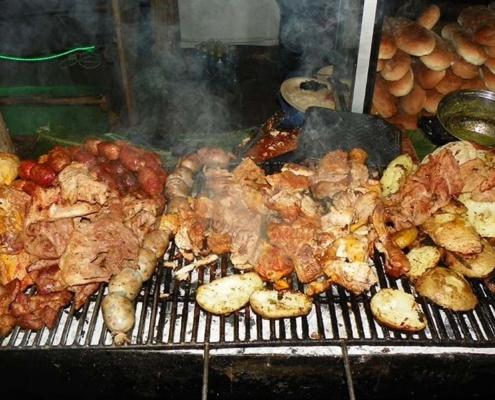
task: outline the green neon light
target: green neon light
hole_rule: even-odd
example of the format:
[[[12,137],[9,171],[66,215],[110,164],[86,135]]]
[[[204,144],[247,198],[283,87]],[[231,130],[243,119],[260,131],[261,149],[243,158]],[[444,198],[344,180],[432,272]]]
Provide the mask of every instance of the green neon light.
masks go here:
[[[79,47],[75,48],[59,53],[47,56],[31,57],[18,57],[0,54],[0,60],[14,61],[19,62],[38,62],[47,61],[63,57],[76,52],[93,52],[96,50],[96,46],[88,46],[84,47]]]

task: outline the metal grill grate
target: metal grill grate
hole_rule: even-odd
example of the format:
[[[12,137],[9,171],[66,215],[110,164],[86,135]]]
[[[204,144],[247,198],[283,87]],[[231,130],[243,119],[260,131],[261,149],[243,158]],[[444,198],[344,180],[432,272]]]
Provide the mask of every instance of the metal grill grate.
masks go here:
[[[350,345],[368,345],[389,346],[398,345],[494,347],[495,343],[495,296],[485,288],[481,282],[471,282],[480,303],[475,310],[468,312],[454,312],[442,309],[420,296],[416,296],[427,318],[428,327],[420,333],[410,334],[393,331],[377,323],[371,314],[370,299],[381,288],[397,288],[414,294],[414,290],[406,280],[389,280],[385,274],[380,256],[374,259],[379,283],[369,292],[356,297],[340,287],[335,286],[315,299],[311,313],[305,317],[276,320],[266,320],[252,312],[249,306],[227,317],[214,316],[203,311],[195,302],[195,291],[199,285],[235,272],[226,255],[215,263],[194,271],[186,282],[178,282],[173,279],[171,270],[159,265],[154,276],[146,283],[136,301],[136,322],[127,348],[203,349],[207,343],[210,348],[221,348],[255,346],[302,346],[341,345],[343,341]],[[103,284],[96,295],[92,296],[81,310],[76,312],[72,307],[61,311],[56,327],[52,330],[44,329],[34,332],[17,328],[8,336],[0,340],[0,350],[27,348],[114,348],[111,335],[105,327],[100,306],[107,289]],[[280,163],[265,165],[267,172],[272,173],[279,169]],[[175,248],[173,243],[168,253],[168,260],[175,258]],[[295,283],[295,289],[303,290],[302,285]]]
[[[414,291],[407,281],[390,279],[385,275],[379,257],[375,261],[379,282],[369,293],[357,297],[337,286],[316,298],[311,313],[305,317],[276,320],[266,320],[253,313],[249,307],[227,317],[214,316],[201,310],[195,301],[195,291],[199,285],[235,272],[225,256],[217,262],[193,272],[186,282],[173,281],[171,270],[160,266],[152,279],[145,286],[136,302],[136,321],[129,348],[203,348],[206,342],[211,348],[257,346],[300,346],[329,344],[340,345],[343,339],[349,344],[373,345],[476,346],[495,346],[495,297],[478,282],[472,283],[480,304],[472,312],[454,312],[441,309],[423,298],[418,297],[428,321],[427,330],[416,334],[409,334],[392,331],[378,324],[371,315],[370,298],[380,288],[389,287],[402,289],[409,293]],[[107,287],[103,284],[96,295],[92,296],[81,310],[76,313],[72,307],[61,312],[56,328],[33,332],[16,328],[11,334],[0,341],[0,349],[29,348],[113,348],[111,336],[104,326],[100,304]],[[172,246],[168,255],[173,256],[176,249]]]

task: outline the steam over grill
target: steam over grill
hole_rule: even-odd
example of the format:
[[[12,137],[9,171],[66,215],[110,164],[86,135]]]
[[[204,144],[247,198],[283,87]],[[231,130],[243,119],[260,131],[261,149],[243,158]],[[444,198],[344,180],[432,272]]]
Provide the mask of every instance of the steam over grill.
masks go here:
[[[137,301],[136,323],[129,346],[141,348],[203,348],[207,342],[211,348],[257,346],[306,346],[328,344],[338,344],[343,340],[350,344],[374,345],[471,346],[493,346],[495,338],[495,297],[478,282],[473,285],[480,302],[473,312],[457,313],[440,308],[419,297],[419,301],[426,315],[428,326],[425,331],[417,334],[398,333],[381,326],[373,318],[370,308],[370,298],[379,288],[375,287],[367,294],[356,296],[337,286],[316,298],[312,312],[306,317],[269,321],[257,316],[248,307],[233,315],[226,317],[213,316],[201,310],[195,302],[195,291],[199,285],[234,272],[226,256],[216,263],[194,272],[188,281],[180,282],[174,280],[170,269],[160,267],[154,277],[147,283]],[[81,347],[106,348],[113,346],[110,333],[106,330],[101,313],[101,302],[107,288],[103,285],[78,313],[71,308],[61,312],[57,326],[51,331],[44,329],[38,332],[27,331],[17,328],[0,342],[2,350],[26,348],[42,348],[46,347],[73,348]],[[380,264],[381,260],[376,258],[379,287],[401,288],[410,293],[412,287],[405,281],[393,281],[386,277]],[[168,253],[172,259],[176,250],[173,246]]]

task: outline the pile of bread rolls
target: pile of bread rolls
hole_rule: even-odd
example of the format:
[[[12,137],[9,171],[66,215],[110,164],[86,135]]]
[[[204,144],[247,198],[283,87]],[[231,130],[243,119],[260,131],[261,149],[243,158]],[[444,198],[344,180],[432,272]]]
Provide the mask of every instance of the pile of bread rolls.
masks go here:
[[[440,8],[433,4],[423,11],[416,21],[398,17],[391,17],[386,19],[383,26],[372,106],[372,113],[380,116],[402,129],[416,129],[418,118],[422,115],[435,115],[442,96],[459,89],[487,89],[495,91],[495,2],[488,6],[479,5],[466,7],[458,14],[457,22],[440,24]]]

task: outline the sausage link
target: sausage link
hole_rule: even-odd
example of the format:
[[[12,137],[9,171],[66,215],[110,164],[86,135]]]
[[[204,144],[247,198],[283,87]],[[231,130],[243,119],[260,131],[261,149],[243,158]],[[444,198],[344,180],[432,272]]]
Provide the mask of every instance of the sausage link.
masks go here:
[[[102,311],[104,320],[107,327],[113,334],[126,334],[133,328],[135,321],[135,310],[132,302],[118,293],[110,293],[102,300]]]
[[[162,258],[169,245],[169,237],[168,232],[163,231],[159,230],[154,231],[150,232],[145,236],[143,244],[143,248],[151,251],[158,258]]]
[[[142,282],[146,281],[151,278],[155,270],[158,259],[154,253],[147,249],[143,248],[139,250],[138,263],[138,267],[137,271],[141,274]]]
[[[125,268],[117,274],[112,277],[109,284],[108,289],[109,294],[116,293],[121,295],[129,300],[133,301],[138,295],[141,289],[143,281],[142,277],[139,271],[131,268]]]

